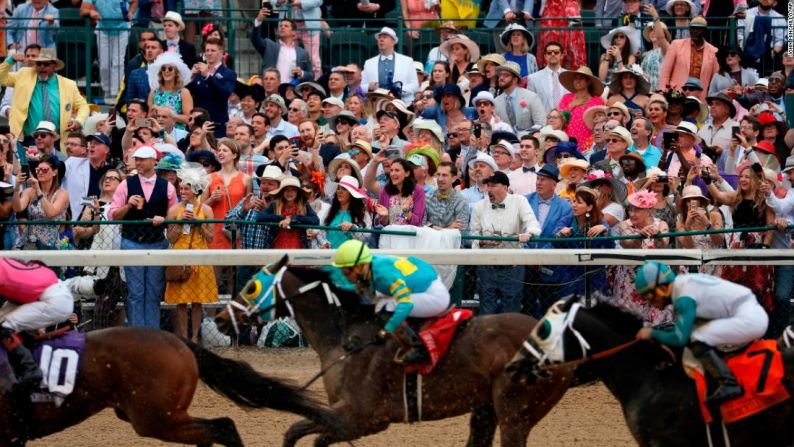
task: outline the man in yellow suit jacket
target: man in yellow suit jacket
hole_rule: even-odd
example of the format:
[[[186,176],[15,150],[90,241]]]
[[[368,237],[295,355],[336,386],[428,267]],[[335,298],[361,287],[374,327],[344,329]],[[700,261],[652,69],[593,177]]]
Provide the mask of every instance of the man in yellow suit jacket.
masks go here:
[[[14,88],[9,117],[9,124],[11,132],[22,140],[33,133],[39,121],[48,121],[56,123],[61,142],[61,149],[65,150],[66,135],[71,131],[79,130],[89,114],[89,107],[84,97],[80,93],[74,81],[54,73],[64,67],[64,62],[58,59],[54,50],[44,48],[35,60],[35,66],[22,68],[16,72],[11,72],[12,66],[24,56],[18,53],[5,59],[0,65],[0,85]]]

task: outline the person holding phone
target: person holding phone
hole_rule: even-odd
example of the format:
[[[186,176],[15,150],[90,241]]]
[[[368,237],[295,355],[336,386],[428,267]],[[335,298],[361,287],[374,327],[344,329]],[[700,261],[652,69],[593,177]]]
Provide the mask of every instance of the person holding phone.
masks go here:
[[[44,220],[65,220],[69,203],[69,197],[68,192],[60,188],[59,168],[61,164],[57,159],[45,155],[41,159],[33,172],[35,175],[29,177],[26,173],[21,172],[17,175],[14,187],[13,206],[14,211],[18,213],[27,211],[29,221]],[[57,248],[58,241],[60,237],[59,226],[51,225],[26,225],[26,233],[19,243],[26,249],[52,250]],[[23,185],[28,187],[22,191]]]
[[[698,134],[702,140],[701,147],[706,146],[710,147],[717,159],[730,145],[730,141],[734,133],[734,127],[738,132],[740,124],[733,119],[737,111],[732,99],[724,93],[718,93],[707,97],[710,113],[712,120],[699,129]]]
[[[677,232],[684,232],[710,230],[715,230],[723,228],[724,223],[722,215],[718,207],[714,207],[698,186],[690,184],[683,189],[675,226]],[[676,245],[681,248],[709,250],[723,248],[725,243],[725,234],[716,233],[714,234],[682,235],[676,238]],[[698,272],[719,276],[721,271],[720,266],[712,265],[702,265],[698,267]],[[691,168],[688,183],[696,176],[700,175],[700,169]],[[681,273],[688,273],[688,268],[682,266]],[[709,173],[706,169],[703,174]]]

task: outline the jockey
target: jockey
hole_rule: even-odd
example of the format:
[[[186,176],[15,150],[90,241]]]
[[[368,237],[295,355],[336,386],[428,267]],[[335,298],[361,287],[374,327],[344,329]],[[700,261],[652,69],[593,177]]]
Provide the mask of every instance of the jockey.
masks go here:
[[[648,340],[653,339],[663,344],[681,347],[691,341],[690,350],[702,363],[705,369],[718,383],[718,388],[706,399],[706,403],[718,403],[742,395],[743,391],[725,362],[713,348],[728,345],[744,345],[762,337],[767,330],[768,316],[750,289],[714,276],[703,274],[687,274],[676,277],[669,266],[656,262],[646,262],[638,271],[635,279],[636,293],[650,301],[653,306],[661,309],[672,301],[675,314],[674,327],[670,330],[643,328],[637,333],[637,339]],[[697,319],[703,322],[694,327]]]
[[[0,261],[0,298],[6,302],[0,307],[0,341],[6,349],[21,386],[32,388],[38,385],[42,379],[42,374],[31,353],[22,342],[18,334],[18,331],[35,330],[63,322],[69,319],[73,310],[73,298],[67,287],[58,278],[54,272],[45,266],[37,263],[31,263],[3,257]]]
[[[394,312],[378,335],[379,340],[384,340],[390,334],[412,349],[404,355],[403,364],[422,363],[429,360],[429,355],[419,336],[407,325],[401,325],[407,317],[428,318],[440,315],[448,308],[450,301],[450,294],[432,266],[415,257],[401,257],[372,255],[368,247],[360,241],[352,239],[345,242],[337,249],[332,266],[340,268],[350,282],[354,284],[359,292],[371,298],[377,293],[393,297],[385,302],[387,309]]]

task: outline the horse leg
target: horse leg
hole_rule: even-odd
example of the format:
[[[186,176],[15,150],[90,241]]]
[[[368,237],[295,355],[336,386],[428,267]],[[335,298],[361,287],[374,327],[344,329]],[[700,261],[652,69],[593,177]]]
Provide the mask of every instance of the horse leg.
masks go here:
[[[472,412],[470,418],[470,435],[467,443],[467,447],[492,446],[497,424],[496,414],[492,405],[489,404],[476,407]]]
[[[148,420],[144,424],[139,420],[132,419],[133,426],[138,434],[142,436],[155,438],[163,441],[204,446],[208,446],[216,443],[227,446],[243,446],[242,441],[233,421],[228,417],[213,419],[192,418],[186,413],[177,418],[164,418],[158,421]]]
[[[308,435],[322,432],[326,428],[308,419],[304,419],[293,424],[287,431],[284,436],[284,440],[283,447],[294,447],[300,439]]]

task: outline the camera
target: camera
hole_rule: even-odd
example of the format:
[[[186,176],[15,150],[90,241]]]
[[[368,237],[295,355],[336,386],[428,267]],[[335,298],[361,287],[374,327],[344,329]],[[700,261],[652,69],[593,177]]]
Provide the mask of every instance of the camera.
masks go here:
[[[94,203],[91,197],[82,197],[80,203],[82,206],[86,206],[90,207],[93,206]]]
[[[660,176],[657,178],[657,182],[660,183],[667,183],[668,181],[668,176],[664,175],[665,176]]]

